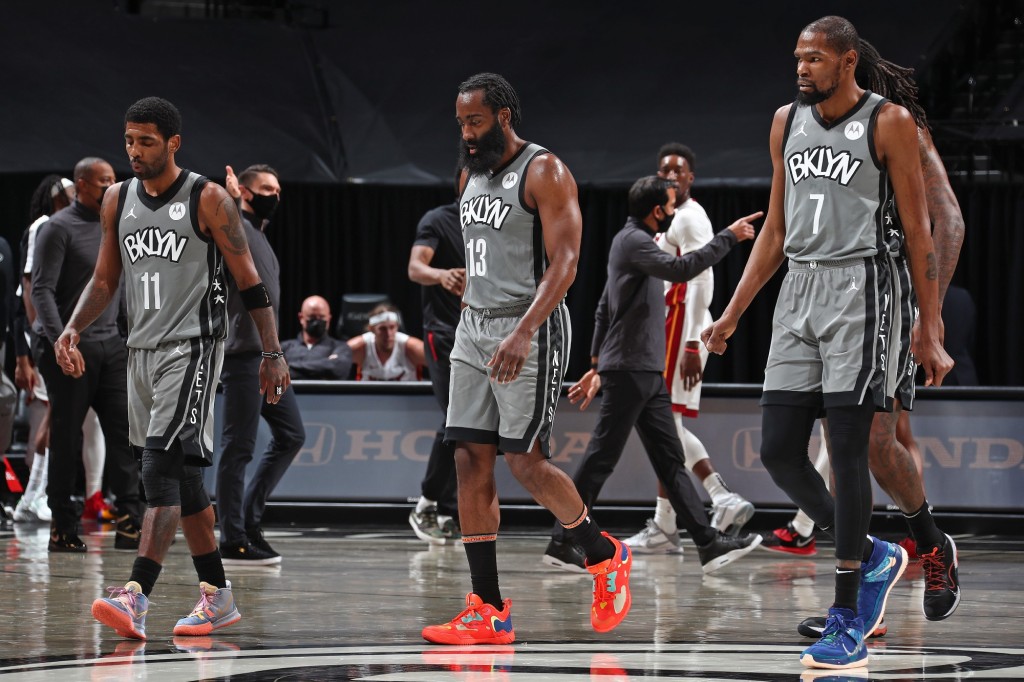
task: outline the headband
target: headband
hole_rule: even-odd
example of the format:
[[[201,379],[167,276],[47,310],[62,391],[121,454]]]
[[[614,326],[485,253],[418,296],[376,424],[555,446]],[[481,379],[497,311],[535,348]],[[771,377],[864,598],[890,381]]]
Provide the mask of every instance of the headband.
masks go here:
[[[51,198],[55,198],[63,191],[74,186],[73,182],[66,178],[61,178],[59,181],[54,183],[51,189]]]
[[[369,318],[368,323],[371,327],[386,322],[393,322],[398,323],[399,319],[397,313],[390,311],[385,311],[373,316]]]

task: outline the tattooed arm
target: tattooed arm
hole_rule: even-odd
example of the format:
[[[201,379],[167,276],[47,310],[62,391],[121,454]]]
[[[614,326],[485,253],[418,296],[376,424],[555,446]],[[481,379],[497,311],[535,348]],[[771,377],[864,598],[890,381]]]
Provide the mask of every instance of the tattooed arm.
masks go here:
[[[55,355],[57,363],[65,373],[77,378],[85,371],[84,360],[78,350],[79,332],[87,327],[102,313],[117,294],[123,265],[117,236],[116,215],[121,183],[116,183],[104,193],[100,211],[101,243],[93,275],[83,291],[70,320],[55,343]]]
[[[262,283],[251,257],[243,225],[234,200],[225,189],[210,181],[203,188],[199,204],[199,220],[202,231],[211,237],[223,256],[225,264],[241,292]],[[283,357],[271,360],[264,357],[260,367],[260,392],[266,395],[267,403],[277,403],[281,396],[274,388],[286,389],[290,382],[287,364]],[[250,309],[249,312],[258,330],[264,351],[281,351],[276,325],[275,311],[270,307]]]
[[[937,263],[938,279],[938,295],[940,311],[943,300],[956,267],[964,238],[965,224],[957,199],[951,187],[941,159],[927,130],[918,128],[918,140],[925,190],[925,198],[928,212],[933,228],[933,239]]]

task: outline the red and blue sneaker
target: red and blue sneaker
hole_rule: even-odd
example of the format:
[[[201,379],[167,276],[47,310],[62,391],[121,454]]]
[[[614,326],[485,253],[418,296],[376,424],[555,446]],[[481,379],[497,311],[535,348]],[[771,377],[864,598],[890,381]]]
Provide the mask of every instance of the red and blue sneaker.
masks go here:
[[[473,644],[510,644],[516,641],[511,617],[511,599],[503,599],[503,607],[500,611],[490,604],[484,603],[480,597],[473,592],[466,595],[466,608],[449,622],[425,627],[421,633],[423,638],[431,643],[460,645]]]
[[[593,629],[598,632],[607,632],[615,628],[626,617],[631,605],[631,591],[629,587],[629,577],[631,572],[632,562],[630,548],[605,532],[601,532],[614,546],[614,556],[595,565],[588,565],[587,570],[594,575],[593,605],[591,611],[591,621]]]

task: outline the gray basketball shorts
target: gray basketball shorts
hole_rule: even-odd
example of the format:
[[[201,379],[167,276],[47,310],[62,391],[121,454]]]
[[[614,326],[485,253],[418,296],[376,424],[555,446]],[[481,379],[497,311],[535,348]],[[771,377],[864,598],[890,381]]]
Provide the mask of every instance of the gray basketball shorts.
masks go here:
[[[177,438],[184,454],[184,464],[194,466],[210,466],[213,461],[213,407],[223,359],[223,342],[207,336],[163,343],[154,349],[129,348],[128,368],[129,416],[129,437],[132,445],[156,450],[168,450]]]
[[[898,289],[898,294],[896,298],[898,308],[893,320],[900,324],[894,326],[891,357],[895,359],[895,366],[893,370],[895,381],[895,397],[904,409],[912,410],[915,394],[915,378],[917,366],[911,347],[911,339],[912,329],[918,317],[918,306],[916,294],[913,288],[908,264],[903,256],[892,259],[893,280]]]
[[[463,309],[451,356],[451,378],[445,440],[496,445],[502,452],[529,453],[537,442],[544,455],[550,457],[549,440],[571,340],[571,327],[567,309],[562,302],[533,336],[528,357],[518,377],[512,383],[500,384],[490,378],[491,368],[486,365],[500,344],[513,330],[522,317],[492,317],[470,308]]]
[[[893,374],[896,364],[890,354],[896,290],[892,281],[892,269],[887,257],[835,261],[791,262],[775,308],[771,346],[766,367],[761,405],[792,405],[830,407],[857,405],[869,399],[878,409],[891,410],[895,381]]]

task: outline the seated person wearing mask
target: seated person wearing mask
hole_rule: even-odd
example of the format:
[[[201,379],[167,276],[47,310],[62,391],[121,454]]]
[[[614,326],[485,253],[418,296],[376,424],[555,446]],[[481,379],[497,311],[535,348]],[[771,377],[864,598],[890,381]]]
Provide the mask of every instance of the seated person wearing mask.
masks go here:
[[[352,365],[352,352],[347,344],[331,336],[328,331],[332,319],[329,304],[322,296],[313,295],[304,300],[298,317],[302,328],[297,338],[282,342],[282,348],[293,379],[310,380],[345,380],[349,378]]]

